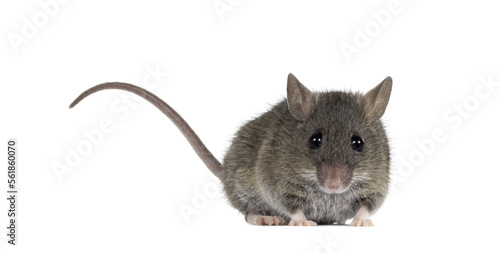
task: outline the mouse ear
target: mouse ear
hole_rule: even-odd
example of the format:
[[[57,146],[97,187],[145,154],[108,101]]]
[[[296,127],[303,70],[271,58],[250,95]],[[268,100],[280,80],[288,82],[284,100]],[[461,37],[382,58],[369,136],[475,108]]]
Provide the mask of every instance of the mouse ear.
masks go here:
[[[287,89],[287,98],[288,108],[290,112],[294,118],[300,121],[304,121],[310,116],[313,106],[314,101],[313,100],[313,96],[312,92],[307,89],[291,72],[288,76]]]
[[[375,122],[381,118],[385,111],[389,100],[392,88],[392,79],[389,75],[389,77],[385,78],[381,83],[367,93],[364,97],[364,110],[369,124]]]

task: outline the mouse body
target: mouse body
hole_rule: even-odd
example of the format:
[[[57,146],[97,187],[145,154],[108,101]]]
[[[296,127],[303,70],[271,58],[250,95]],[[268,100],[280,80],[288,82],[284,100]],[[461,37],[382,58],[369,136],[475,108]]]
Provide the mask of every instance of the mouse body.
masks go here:
[[[170,106],[153,94],[141,88],[125,83],[107,83],[95,86],[81,94],[69,107],[74,106],[87,96],[103,89],[120,89],[132,92],[145,98],[167,115],[184,135],[199,156],[207,166],[222,182],[224,191],[231,205],[244,214],[247,222],[256,225],[278,225],[313,226],[319,224],[345,224],[347,220],[353,218],[351,226],[373,226],[370,217],[382,204],[388,192],[390,161],[390,148],[384,127],[380,119],[384,113],[388,103],[392,87],[392,79],[388,77],[366,94],[339,91],[319,92],[310,92],[293,74],[289,74],[287,82],[287,97],[263,114],[245,124],[237,131],[222,163],[215,158],[185,121]]]

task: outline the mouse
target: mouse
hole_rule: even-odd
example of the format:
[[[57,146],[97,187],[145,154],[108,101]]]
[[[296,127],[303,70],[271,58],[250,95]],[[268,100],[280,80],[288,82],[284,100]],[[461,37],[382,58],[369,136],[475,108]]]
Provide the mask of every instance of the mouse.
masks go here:
[[[286,97],[259,116],[252,119],[240,127],[233,137],[232,141],[221,162],[213,155],[190,126],[176,111],[160,98],[145,89],[124,82],[112,82],[100,84],[85,91],[70,104],[71,109],[88,96],[101,90],[116,89],[131,92],[142,97],[154,105],[170,119],[185,137],[199,157],[213,174],[222,182],[224,192],[230,204],[244,215],[246,222],[253,225],[273,226],[278,225],[301,226],[332,225],[345,225],[348,219],[352,219],[351,226],[359,227],[372,226],[371,216],[381,207],[388,193],[390,178],[390,147],[384,124],[381,119],[387,107],[392,89],[392,78],[388,77],[366,93],[347,91],[311,91],[290,72],[287,79]]]

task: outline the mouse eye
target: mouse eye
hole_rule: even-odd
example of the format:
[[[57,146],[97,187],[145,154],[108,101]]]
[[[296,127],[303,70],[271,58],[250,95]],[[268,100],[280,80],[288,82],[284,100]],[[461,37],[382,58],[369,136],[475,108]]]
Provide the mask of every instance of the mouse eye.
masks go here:
[[[360,152],[362,151],[364,146],[364,142],[362,138],[356,135],[353,135],[351,138],[351,145],[354,151]]]
[[[309,147],[312,149],[317,149],[321,146],[322,142],[322,134],[319,132],[312,135],[309,140]]]

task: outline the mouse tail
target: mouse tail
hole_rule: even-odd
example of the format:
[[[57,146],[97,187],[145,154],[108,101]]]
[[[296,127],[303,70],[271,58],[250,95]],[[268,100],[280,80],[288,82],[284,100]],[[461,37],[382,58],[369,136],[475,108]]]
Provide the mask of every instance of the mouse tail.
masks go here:
[[[72,108],[86,97],[96,92],[107,89],[118,89],[128,91],[138,95],[150,102],[166,115],[177,127],[185,137],[198,155],[212,173],[220,179],[222,173],[221,164],[205,146],[197,135],[182,117],[172,108],[166,103],[155,95],[144,89],[130,84],[117,82],[111,82],[109,83],[104,83],[93,87],[85,91],[71,103],[70,108]]]

